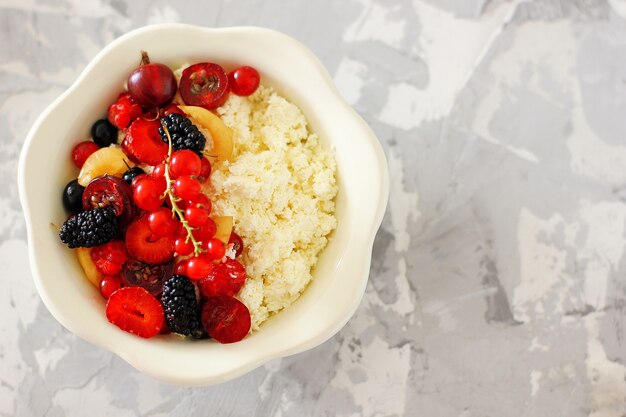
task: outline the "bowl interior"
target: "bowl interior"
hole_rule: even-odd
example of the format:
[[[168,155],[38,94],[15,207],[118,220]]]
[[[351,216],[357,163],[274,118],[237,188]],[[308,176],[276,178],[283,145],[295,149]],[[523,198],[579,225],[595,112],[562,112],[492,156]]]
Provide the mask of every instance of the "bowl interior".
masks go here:
[[[274,357],[295,353],[317,345],[331,336],[343,326],[356,308],[366,286],[373,237],[380,223],[387,199],[387,171],[382,151],[371,131],[357,115],[340,99],[323,67],[309,51],[287,36],[271,31],[252,28],[208,29],[179,25],[162,25],[134,31],[111,44],[96,57],[73,86],[42,115],[29,135],[20,164],[20,192],[27,219],[32,266],[37,287],[47,307],[64,326],[91,342],[112,350],[140,370],[165,381],[184,384],[202,384],[220,382],[241,374]],[[190,63],[210,60],[224,65],[227,69],[243,64],[254,65],[263,76],[262,83],[272,86],[302,109],[313,131],[317,132],[326,147],[335,149],[338,168],[339,191],[337,201],[338,226],[314,271],[314,279],[304,293],[292,306],[268,320],[258,332],[235,344],[221,345],[210,340],[191,342],[167,335],[145,340],[126,333],[107,322],[104,312],[104,302],[96,289],[85,279],[73,252],[60,243],[54,224],[59,225],[67,218],[60,201],[61,192],[66,183],[78,174],[68,157],[76,142],[88,139],[90,126],[96,119],[105,117],[107,107],[122,90],[126,77],[138,63],[140,50],[148,50],[153,62],[160,62],[176,67],[185,62]]]

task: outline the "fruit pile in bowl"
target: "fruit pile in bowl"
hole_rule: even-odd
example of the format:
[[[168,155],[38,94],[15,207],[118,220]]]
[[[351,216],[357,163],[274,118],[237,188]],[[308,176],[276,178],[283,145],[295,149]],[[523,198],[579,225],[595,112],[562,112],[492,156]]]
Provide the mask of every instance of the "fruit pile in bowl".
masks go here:
[[[220,65],[208,62],[197,63],[184,68],[179,83],[169,66],[151,62],[147,53],[142,51],[141,64],[129,74],[126,90],[108,107],[107,118],[95,121],[91,128],[91,140],[79,142],[72,150],[71,159],[80,172],[65,187],[62,194],[63,205],[69,216],[59,231],[60,240],[75,251],[86,278],[97,287],[106,301],[106,318],[123,330],[144,338],[170,332],[196,339],[211,337],[222,343],[238,342],[248,334],[251,324],[249,309],[234,296],[243,287],[247,272],[238,259],[244,248],[243,240],[233,229],[233,217],[212,215],[212,203],[203,186],[210,181],[212,164],[230,160],[233,147],[233,133],[212,110],[224,104],[229,94],[248,96],[255,92],[260,83],[260,75],[253,67],[241,66],[228,74]],[[172,102],[178,91],[177,104]]]
[[[384,214],[388,195],[388,177],[385,156],[375,134],[339,94],[323,66],[311,51],[289,36],[267,29],[247,27],[215,29],[168,23],[137,29],[108,44],[89,64],[70,88],[44,111],[30,129],[20,156],[18,175],[20,198],[27,226],[29,262],[37,292],[53,317],[72,333],[94,345],[113,352],[141,372],[166,382],[187,385],[215,384],[240,376],[275,358],[288,356],[316,347],[337,333],[354,313],[367,285],[373,241]],[[123,97],[130,74],[138,68],[140,50],[149,50],[151,60],[175,69],[177,84],[172,101],[206,139],[204,158],[212,165],[208,181],[196,177],[212,205],[209,215],[216,227],[215,238],[225,244],[225,258],[210,262],[213,270],[235,258],[246,270],[243,288],[233,297],[245,304],[252,319],[250,330],[241,341],[225,345],[216,341],[221,336],[201,325],[212,338],[192,340],[194,336],[157,335],[148,339],[126,332],[108,320],[105,308],[116,291],[145,289],[156,311],[163,309],[162,333],[169,331],[162,294],[154,296],[149,287],[125,285],[124,268],[134,270],[141,261],[133,257],[126,238],[132,225],[152,210],[141,209],[132,197],[131,209],[116,217],[116,204],[84,209],[79,186],[67,191],[68,212],[58,200],[68,181],[75,179],[85,189],[96,177],[113,177],[106,189],[133,191],[132,179],[144,175],[160,179],[161,162],[153,164],[131,159],[122,146],[135,119],[159,123],[169,105],[144,105]],[[195,63],[216,62],[229,72],[246,63],[262,74],[261,84],[252,96],[240,97],[230,81],[227,102],[216,110],[183,99],[182,71]],[[74,213],[74,218],[93,209],[113,210],[117,231],[111,241],[82,249],[70,249],[59,240],[60,227]],[[80,170],[72,162],[74,145],[88,138],[97,145],[100,137],[112,138],[113,129],[119,133],[115,143],[98,145],[99,152],[123,152],[124,159],[115,161],[115,172],[92,172],[85,183],[80,175],[96,147],[76,153]],[[336,162],[336,199],[322,185],[332,177],[321,175],[319,156],[332,153]],[[326,238],[302,239],[304,231],[310,236],[322,235],[329,230],[318,227],[321,210],[336,217],[336,228]],[[220,236],[220,217],[232,217],[232,232],[241,237],[243,253],[237,253],[237,243]],[[202,310],[209,297],[201,294],[200,281],[173,269],[170,276],[185,275],[196,290],[196,312],[202,325]],[[122,287],[117,289],[117,280],[102,292],[84,276],[119,276]],[[150,144],[159,151],[170,145],[152,131]],[[303,220],[296,231],[281,226],[292,221],[295,208]],[[284,215],[274,216],[263,203],[269,199],[281,207]],[[199,77],[192,96],[199,97],[205,87],[217,86],[214,82],[203,83]],[[76,255],[82,252],[91,268],[86,275]],[[196,255],[178,256],[175,251],[173,267]],[[298,177],[283,168],[287,164],[298,167]],[[294,243],[303,249],[285,258]],[[306,198],[294,202],[294,194],[310,193]],[[114,103],[112,114],[122,118],[109,121],[109,110]],[[276,141],[288,133],[290,143]],[[145,217],[136,226],[145,232]],[[314,251],[316,256],[302,257],[305,251]],[[301,269],[295,259],[308,260]],[[111,216],[109,211],[101,216],[107,223]],[[164,209],[172,211],[166,196]],[[182,212],[185,199],[176,202]],[[130,132],[141,136],[141,128]],[[176,135],[166,126],[172,140]],[[252,179],[243,177],[253,170]],[[156,276],[150,268],[146,276]]]

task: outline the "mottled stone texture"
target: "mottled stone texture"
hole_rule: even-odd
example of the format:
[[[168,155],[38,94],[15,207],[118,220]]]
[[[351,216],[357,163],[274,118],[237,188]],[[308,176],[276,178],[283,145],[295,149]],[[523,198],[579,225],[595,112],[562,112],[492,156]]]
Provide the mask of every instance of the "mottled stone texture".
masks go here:
[[[0,297],[0,416],[172,416],[201,415],[238,416],[512,416],[622,416],[626,414],[626,261],[624,257],[626,208],[626,27],[623,4],[616,0],[412,0],[282,1],[4,0],[0,2],[0,171],[0,269],[4,280]],[[101,47],[130,29],[156,22],[183,22],[208,26],[259,25],[281,30],[301,40],[322,59],[345,98],[358,110],[377,133],[388,156],[391,179],[390,205],[375,243],[369,287],[356,315],[336,337],[311,351],[268,364],[239,379],[219,386],[193,389],[163,385],[140,374],[118,358],[71,335],[50,316],[36,294],[28,269],[25,231],[15,181],[18,154],[27,131],[39,113],[72,82]]]

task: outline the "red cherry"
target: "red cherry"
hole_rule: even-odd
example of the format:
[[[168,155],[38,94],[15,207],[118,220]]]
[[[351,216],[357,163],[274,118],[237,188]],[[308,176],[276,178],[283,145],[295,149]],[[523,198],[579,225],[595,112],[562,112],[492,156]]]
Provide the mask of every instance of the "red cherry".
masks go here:
[[[181,97],[186,104],[191,105],[204,107],[208,109],[213,109],[219,107],[224,104],[228,96],[228,77],[223,68],[217,64],[211,63],[197,63],[185,69],[180,80],[180,93]]]
[[[202,308],[201,318],[203,325],[211,337],[221,343],[233,343],[241,340],[248,334],[251,324],[251,318],[249,310],[245,305],[235,298],[224,295],[208,298]]]
[[[129,93],[121,93],[115,102],[108,108],[108,118],[109,122],[119,129],[124,129],[130,125],[133,121],[142,116],[142,108],[134,100]]]
[[[201,160],[201,166],[200,171],[198,177],[199,182],[204,182],[209,179],[212,170],[210,162],[205,156]]]
[[[240,256],[243,251],[244,246],[242,238],[236,233],[235,232],[231,232],[231,234],[229,238],[229,244],[233,244],[233,250],[235,251],[235,255],[236,257]]]
[[[100,149],[100,147],[95,143],[91,141],[84,141],[77,144],[73,149],[71,155],[73,163],[79,168],[83,168],[82,167],[86,160],[91,154]]]
[[[184,216],[190,226],[195,227],[201,226],[207,222],[209,218],[207,212],[200,208],[192,206],[186,208]]]
[[[142,174],[135,178],[132,183],[133,195],[133,199],[138,207],[147,211],[154,210],[161,206],[163,202],[162,195],[165,191],[159,181],[146,174]]]
[[[192,200],[196,198],[201,192],[201,186],[199,182],[195,179],[189,176],[182,176],[177,178],[172,188],[173,192],[179,197],[184,200]]]
[[[121,288],[122,282],[122,278],[118,275],[105,275],[102,279],[99,287],[101,295],[106,299],[108,299],[112,293]]]
[[[177,86],[176,79],[172,71],[168,66],[158,63],[150,63],[148,55],[145,51],[142,51],[142,63],[139,67],[132,71],[127,81],[128,91],[138,104],[145,107],[156,106],[160,106],[172,99],[176,91]]]
[[[105,175],[96,178],[91,181],[85,189],[82,196],[82,204],[84,210],[90,210],[96,208],[110,207],[114,209],[115,215],[118,219],[118,222],[122,227],[129,223],[135,216],[137,211],[133,203],[133,199],[131,187],[119,177]]]
[[[187,265],[186,269],[187,275],[191,280],[199,280],[208,276],[213,269],[213,265],[212,261],[205,256],[200,255],[200,256],[189,258],[187,261]]]
[[[185,114],[177,105],[173,104],[169,104],[169,105],[162,109],[162,117],[164,117],[174,113],[179,114],[185,116]]]
[[[170,164],[170,172],[173,178],[177,178],[181,176],[199,176],[201,169],[201,161],[196,153],[187,149],[180,150],[173,153]]]
[[[174,236],[178,228],[178,220],[173,215],[172,211],[163,207],[160,207],[155,210],[151,211],[148,216],[148,226],[153,234],[159,237],[163,237]]]
[[[258,87],[260,82],[260,76],[257,70],[249,66],[242,66],[229,73],[229,83],[231,91],[235,94],[241,96],[248,96],[254,93]]]
[[[178,255],[182,256],[186,256],[191,254],[194,250],[194,246],[192,242],[185,237],[178,237],[175,241],[175,251]]]

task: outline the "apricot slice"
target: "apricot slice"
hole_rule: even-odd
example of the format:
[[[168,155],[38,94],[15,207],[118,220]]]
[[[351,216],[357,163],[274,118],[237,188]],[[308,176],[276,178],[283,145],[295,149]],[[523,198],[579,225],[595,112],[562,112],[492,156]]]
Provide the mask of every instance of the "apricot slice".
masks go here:
[[[231,158],[233,150],[233,131],[223,122],[221,118],[205,108],[196,106],[186,106],[180,105],[179,107],[187,116],[191,118],[193,123],[205,129],[211,134],[212,144],[212,148],[206,151],[210,156],[206,156],[212,164],[216,162],[228,160]]]
[[[134,165],[119,147],[106,147],[98,150],[89,156],[82,167],[78,177],[78,183],[85,187],[95,178],[106,174],[112,176],[121,177],[124,172]]]
[[[229,239],[233,228],[233,216],[219,216],[217,217],[212,217],[215,223],[217,228],[214,238],[218,239],[228,246]]]
[[[99,288],[100,282],[104,276],[97,268],[91,257],[91,248],[80,247],[75,250],[80,264],[88,281],[92,284],[97,288]]]

